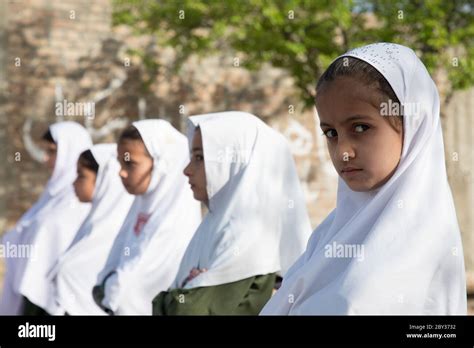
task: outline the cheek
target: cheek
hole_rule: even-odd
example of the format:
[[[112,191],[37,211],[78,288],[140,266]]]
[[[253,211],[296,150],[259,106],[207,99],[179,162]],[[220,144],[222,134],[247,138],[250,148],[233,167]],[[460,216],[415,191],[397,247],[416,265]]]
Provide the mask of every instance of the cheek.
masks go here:
[[[141,181],[146,177],[146,169],[142,166],[132,166],[134,167],[130,167],[127,171],[127,181],[133,184],[137,184]]]
[[[205,167],[203,162],[200,162],[196,173],[199,179],[199,183],[202,188],[205,189],[206,187],[206,178]]]
[[[152,177],[152,171],[148,170],[145,174],[145,180],[144,178],[143,182],[145,186],[145,189],[147,189],[149,184],[150,184]]]
[[[87,183],[84,182],[84,180],[79,180],[75,185],[76,192],[77,192],[82,195],[88,191]]]
[[[335,143],[336,145],[335,141],[332,141],[328,140],[327,143],[328,150],[330,157],[330,158],[333,163],[334,164],[338,162],[339,162],[336,157],[337,157],[336,150],[337,149]]]
[[[399,162],[401,153],[401,143],[397,135],[387,135],[383,136],[380,136],[363,149],[364,153],[360,155],[364,156],[367,167],[371,173],[379,179],[383,179],[388,175],[395,170]]]
[[[95,187],[95,178],[94,180],[93,178],[89,180],[88,185],[88,194],[91,196],[93,196],[94,191]]]
[[[152,178],[153,168],[153,163],[151,162],[152,163],[148,163],[140,165],[140,166],[133,169],[133,184],[138,186],[136,187],[140,189],[140,191],[144,192],[147,190],[148,186],[150,183]]]

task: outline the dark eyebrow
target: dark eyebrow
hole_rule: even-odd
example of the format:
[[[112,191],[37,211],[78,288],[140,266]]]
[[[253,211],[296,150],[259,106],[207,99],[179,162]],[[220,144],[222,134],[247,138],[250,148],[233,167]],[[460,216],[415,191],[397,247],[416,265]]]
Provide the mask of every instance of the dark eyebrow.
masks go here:
[[[353,121],[363,119],[370,119],[370,117],[365,115],[355,115],[346,119],[343,123],[347,123]],[[320,127],[327,126],[325,127],[330,127],[332,126],[326,123],[322,122],[320,123]]]
[[[128,161],[124,159],[124,156],[118,156],[117,159],[118,162],[120,163],[122,159],[125,163],[137,163],[134,161],[130,158]]]

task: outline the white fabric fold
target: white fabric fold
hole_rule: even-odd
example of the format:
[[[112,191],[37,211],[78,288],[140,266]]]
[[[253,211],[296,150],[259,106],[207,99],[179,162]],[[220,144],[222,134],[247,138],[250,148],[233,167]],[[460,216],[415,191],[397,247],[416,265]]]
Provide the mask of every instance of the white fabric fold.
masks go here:
[[[84,221],[70,246],[51,271],[49,277],[54,286],[57,307],[53,313],[59,315],[67,313],[71,315],[105,315],[103,311],[95,302],[92,296],[92,290],[96,282],[97,276],[104,266],[113,243],[127,215],[133,201],[134,197],[127,193],[121,182],[119,175],[120,165],[117,159],[117,144],[97,144],[90,149],[94,158],[99,165],[90,213]]]
[[[412,50],[400,45],[388,43],[377,43],[352,50],[342,56],[361,59],[376,68],[389,82],[401,103],[417,103],[419,108],[404,108],[404,144],[399,164],[393,176],[378,190],[371,192],[354,192],[339,178],[336,207],[314,232],[305,252],[290,270],[284,280],[281,287],[263,309],[262,314],[326,314],[330,315],[353,314],[466,314],[466,290],[463,251],[455,210],[446,172],[443,141],[439,111],[440,105],[437,89],[425,67]],[[363,258],[346,257],[338,258],[327,256],[328,247],[334,243],[346,246],[363,246]]]
[[[202,136],[209,207],[209,212],[199,227],[185,255],[173,288],[181,288],[192,268],[208,269],[185,284],[185,288],[219,285],[244,279],[249,277],[277,272],[285,273],[288,268],[303,252],[311,231],[303,194],[292,155],[286,139],[255,116],[244,112],[224,112],[189,117],[188,138],[191,145],[196,127],[200,128]]]
[[[21,314],[23,301],[22,296],[26,296],[30,301],[46,310],[50,309],[53,304],[51,288],[46,278],[47,272],[61,254],[71,242],[80,225],[86,216],[90,208],[90,204],[80,203],[75,194],[72,184],[76,176],[76,163],[80,153],[93,145],[86,129],[77,123],[68,121],[52,124],[49,128],[53,139],[57,145],[57,151],[55,167],[43,193],[37,202],[22,216],[13,229],[7,232],[3,238],[2,243],[15,246],[18,250],[22,248],[29,251],[29,257],[6,258],[6,271],[0,309],[0,314]]]
[[[99,284],[112,272],[105,284],[105,297],[101,303],[118,315],[152,315],[152,299],[160,292],[167,289],[175,278],[183,254],[201,220],[201,206],[193,197],[192,192],[182,171],[190,160],[186,137],[178,131],[166,120],[150,119],[132,123],[141,135],[146,148],[153,159],[152,179],[146,193],[136,197],[110,252],[106,265],[98,277]]]

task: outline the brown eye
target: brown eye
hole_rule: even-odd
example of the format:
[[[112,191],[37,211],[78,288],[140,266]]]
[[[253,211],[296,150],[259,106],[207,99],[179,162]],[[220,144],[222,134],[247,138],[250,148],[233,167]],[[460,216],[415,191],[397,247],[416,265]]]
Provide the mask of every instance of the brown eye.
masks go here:
[[[370,128],[369,126],[360,124],[354,127],[354,131],[357,133],[361,133],[366,131],[366,130]]]
[[[337,136],[337,132],[333,129],[330,129],[325,131],[324,132],[323,134],[327,137],[330,138],[336,137]]]

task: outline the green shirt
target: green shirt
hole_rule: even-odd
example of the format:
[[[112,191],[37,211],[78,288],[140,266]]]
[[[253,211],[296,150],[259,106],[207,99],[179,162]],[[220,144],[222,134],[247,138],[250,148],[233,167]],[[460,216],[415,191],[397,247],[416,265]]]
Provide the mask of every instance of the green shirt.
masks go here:
[[[153,315],[257,315],[270,298],[275,284],[276,273],[255,276],[234,282],[213,286],[193,288],[194,289],[176,289],[159,293],[152,301],[153,311]]]
[[[24,297],[23,298],[23,315],[30,316],[49,316],[49,315],[45,310],[28,300],[28,298]]]

